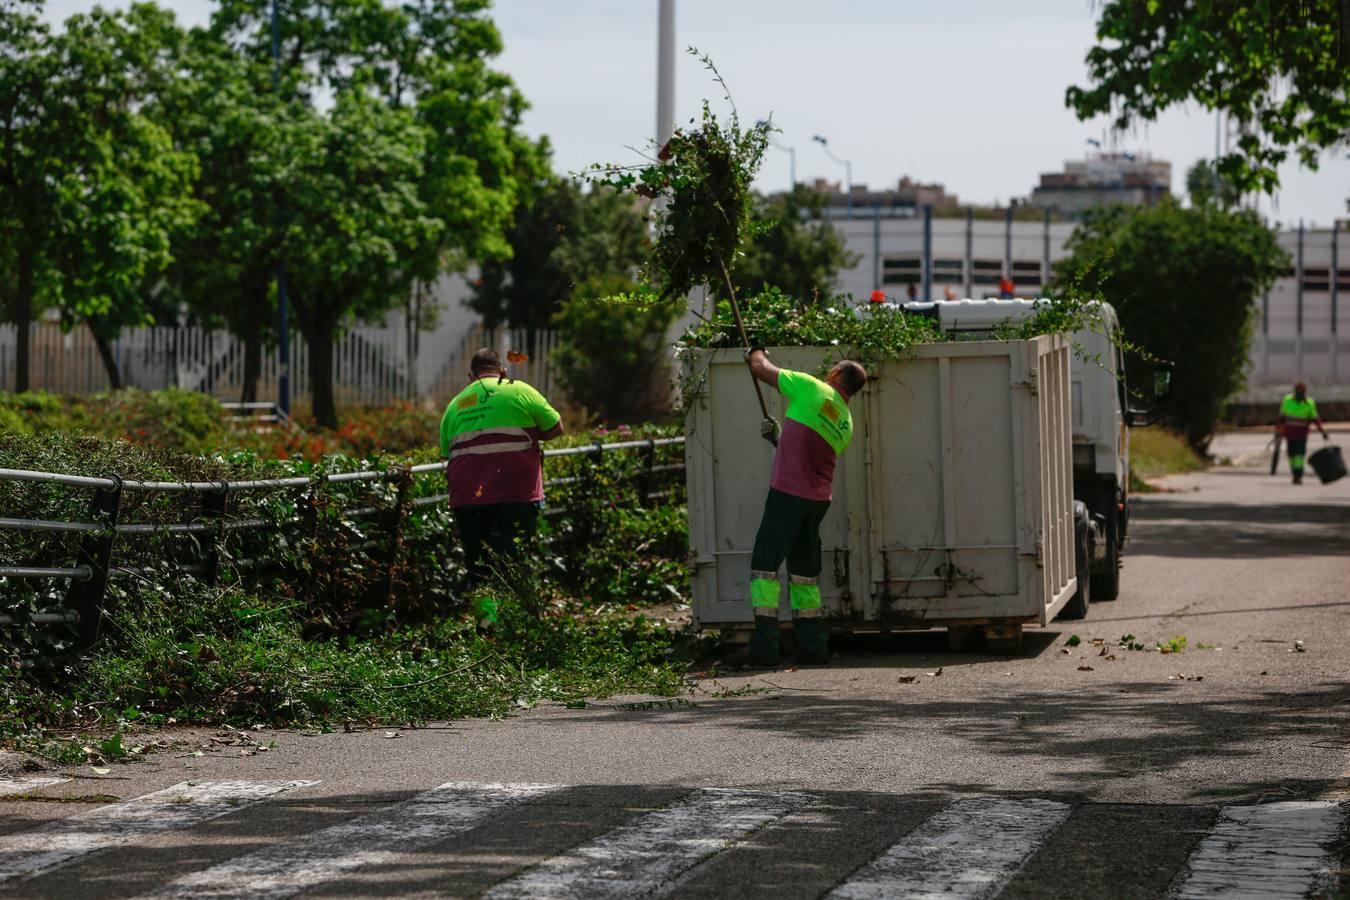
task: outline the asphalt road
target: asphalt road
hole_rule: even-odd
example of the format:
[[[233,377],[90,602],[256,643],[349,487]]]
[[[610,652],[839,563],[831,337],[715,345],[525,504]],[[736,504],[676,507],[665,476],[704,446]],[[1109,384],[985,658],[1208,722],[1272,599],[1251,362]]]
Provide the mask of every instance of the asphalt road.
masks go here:
[[[1239,464],[1164,480],[1166,491],[1137,498],[1119,600],[1094,604],[1087,619],[1031,631],[1021,656],[950,654],[940,633],[849,643],[828,670],[792,670],[708,678],[699,691],[677,701],[609,700],[582,709],[540,708],[503,722],[470,721],[417,730],[321,735],[258,732],[249,737],[270,750],[246,756],[226,745],[205,753],[163,752],[99,776],[85,770],[36,770],[0,758],[0,791],[29,798],[0,802],[0,895],[43,897],[222,896],[541,896],[984,897],[1328,896],[1350,888],[1350,483],[1294,486],[1264,473],[1263,434],[1223,438],[1215,449]],[[1147,647],[1185,637],[1185,650],[1169,654],[1120,646],[1125,635]],[[206,735],[176,734],[189,747]]]

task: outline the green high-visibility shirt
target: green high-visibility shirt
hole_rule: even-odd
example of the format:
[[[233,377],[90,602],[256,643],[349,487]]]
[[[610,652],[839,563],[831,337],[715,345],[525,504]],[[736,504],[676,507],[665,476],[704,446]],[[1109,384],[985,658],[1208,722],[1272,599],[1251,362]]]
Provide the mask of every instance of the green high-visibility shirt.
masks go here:
[[[537,390],[521,381],[503,380],[495,376],[475,379],[448,404],[440,424],[440,450],[447,459],[451,507],[516,502],[537,502],[543,499],[540,435],[557,425],[561,417]]]

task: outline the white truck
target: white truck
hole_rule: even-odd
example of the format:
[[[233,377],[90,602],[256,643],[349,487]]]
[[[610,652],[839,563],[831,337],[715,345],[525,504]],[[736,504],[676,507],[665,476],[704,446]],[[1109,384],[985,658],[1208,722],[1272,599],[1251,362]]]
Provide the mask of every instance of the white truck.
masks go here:
[[[960,340],[917,346],[902,359],[883,361],[863,395],[853,402],[855,443],[838,461],[832,506],[822,526],[822,594],[830,630],[846,633],[945,628],[955,649],[979,631],[993,650],[1019,648],[1023,625],[1086,615],[1094,587],[1114,598],[1128,509],[1128,411],[1116,348],[1110,339],[1115,313],[1103,306],[1100,328],[1073,335],[1014,340]],[[690,536],[694,567],[694,617],[701,627],[719,629],[724,642],[737,643],[750,629],[749,558],[768,486],[773,449],[757,436],[759,411],[739,350],[685,350],[682,354],[687,383],[697,386],[686,417]],[[945,331],[986,332],[1034,314],[1034,303],[1017,301],[959,301],[913,306],[908,313],[937,316]],[[839,353],[827,347],[769,348],[777,365],[816,372]],[[768,391],[772,414],[781,415],[777,396]],[[790,619],[785,590],[779,617]]]
[[[1129,428],[1152,423],[1155,409],[1132,407],[1126,378],[1124,354],[1116,339],[1120,323],[1111,305],[1094,303],[1089,309],[1095,321],[1091,327],[1072,333],[1072,450],[1074,499],[1085,506],[1094,531],[1089,594],[1092,601],[1116,600],[1129,521]],[[953,334],[986,334],[1003,325],[1016,325],[1035,315],[1039,300],[960,300],[907,304],[905,308],[914,313],[936,314],[942,331]],[[1169,392],[1170,366],[1162,363],[1154,364],[1147,394],[1154,405],[1165,402]]]

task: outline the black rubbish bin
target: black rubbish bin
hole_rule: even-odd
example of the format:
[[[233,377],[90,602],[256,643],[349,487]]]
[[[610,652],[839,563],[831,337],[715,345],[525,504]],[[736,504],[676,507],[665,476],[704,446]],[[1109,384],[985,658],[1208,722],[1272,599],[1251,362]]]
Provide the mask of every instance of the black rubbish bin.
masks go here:
[[[1326,446],[1314,452],[1308,457],[1308,461],[1322,483],[1326,484],[1334,482],[1347,475],[1347,467],[1340,448],[1336,446]]]

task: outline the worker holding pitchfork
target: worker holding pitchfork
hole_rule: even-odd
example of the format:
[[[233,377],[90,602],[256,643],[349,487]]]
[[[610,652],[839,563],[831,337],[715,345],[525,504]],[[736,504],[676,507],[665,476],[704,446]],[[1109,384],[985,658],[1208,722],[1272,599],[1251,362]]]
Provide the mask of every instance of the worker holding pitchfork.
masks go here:
[[[763,348],[746,349],[745,355],[753,377],[777,389],[786,402],[783,426],[766,416],[761,434],[776,444],[770,488],[751,557],[751,591],[755,628],[746,661],[755,666],[774,666],[780,662],[779,595],[778,569],[786,560],[794,630],[798,647],[796,662],[803,665],[829,665],[828,633],[822,619],[820,526],[832,499],[832,483],[837,457],[847,448],[854,434],[848,403],[866,385],[867,373],[859,362],[844,360],[834,366],[823,381],[805,373],[775,367]]]

